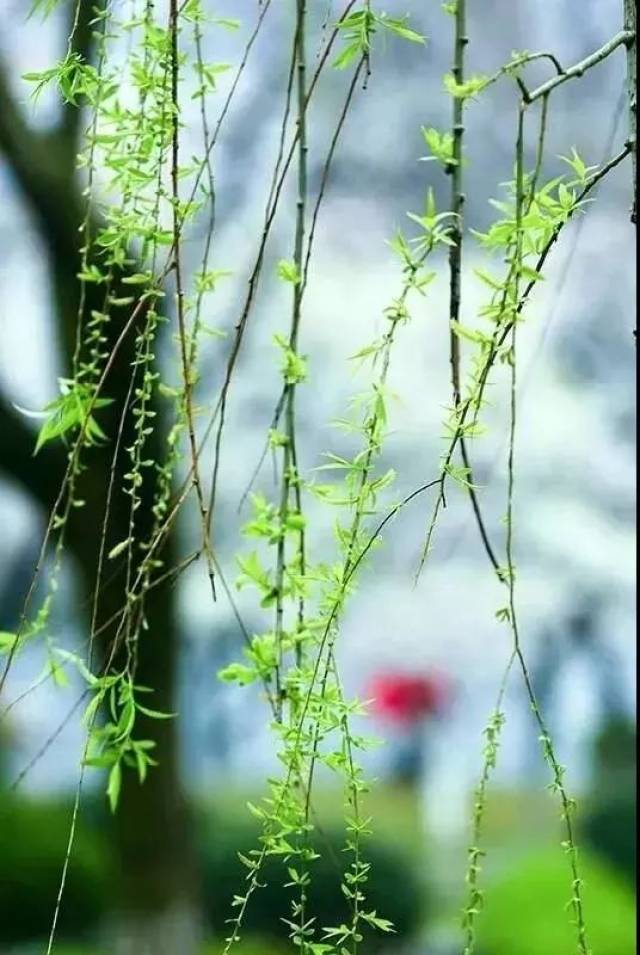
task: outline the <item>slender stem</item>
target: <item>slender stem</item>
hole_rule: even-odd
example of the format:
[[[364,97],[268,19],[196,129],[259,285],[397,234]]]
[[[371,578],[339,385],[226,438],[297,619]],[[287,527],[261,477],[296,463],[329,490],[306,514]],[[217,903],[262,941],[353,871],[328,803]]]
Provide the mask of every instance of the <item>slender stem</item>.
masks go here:
[[[293,311],[289,346],[293,352],[297,352],[300,324],[302,312],[302,277],[307,195],[308,155],[306,106],[307,102],[306,59],[306,0],[297,0],[298,41],[297,46],[297,84],[299,141],[298,146],[298,189],[294,254],[294,261],[300,281],[293,288]],[[296,443],[295,404],[295,385],[291,385],[286,411],[287,423],[287,432],[289,439],[290,463],[293,473],[293,489],[297,512],[301,513],[301,493],[297,469],[298,463]],[[300,572],[304,574],[306,565],[304,527],[299,532],[299,546]],[[298,620],[301,625],[304,617],[304,604],[301,597],[298,610]]]
[[[579,78],[587,71],[601,62],[622,45],[628,46],[635,42],[635,31],[626,29],[618,33],[602,46],[579,62],[568,68],[562,73],[550,79],[529,93],[524,99],[529,103],[547,94],[557,87],[575,78]],[[626,7],[633,8],[633,0],[625,0]]]
[[[357,82],[365,65],[365,60],[363,56],[354,72],[343,107],[337,122],[322,170],[321,179],[311,218],[304,260],[304,267],[301,271],[300,298],[300,304],[307,288],[310,264],[320,209],[326,192],[328,180],[339,139],[355,94]],[[238,504],[238,513],[240,512],[261,470],[268,453],[270,444],[267,438],[259,459],[243,492]],[[272,429],[277,428],[285,405],[287,390],[286,385],[282,390],[275,407],[271,424]]]
[[[450,283],[449,318],[451,322],[459,322],[461,303],[461,286],[464,225],[463,159],[464,133],[464,110],[465,98],[453,96],[452,136],[453,140],[452,161],[447,170],[451,177],[451,210],[453,214],[452,237],[454,244],[450,247],[449,258]],[[466,33],[466,0],[457,0],[455,16],[454,60],[452,71],[456,84],[462,85],[464,81],[465,51],[468,41]],[[473,512],[484,548],[491,563],[497,569],[499,564],[491,545],[476,493],[472,485],[470,463],[465,441],[461,437],[460,450],[464,465],[469,471],[468,491]],[[457,408],[461,401],[460,380],[460,340],[455,330],[455,325],[450,326],[450,355],[452,391],[454,407]]]
[[[552,787],[560,796],[566,839],[563,845],[568,855],[572,878],[572,895],[570,903],[574,913],[577,938],[577,949],[580,955],[589,955],[584,917],[584,906],[582,894],[582,881],[579,874],[572,816],[574,805],[567,793],[563,779],[564,771],[557,760],[554,747],[535,694],[521,645],[515,599],[516,577],[513,556],[513,527],[515,468],[515,442],[517,415],[517,377],[516,346],[517,318],[511,324],[511,337],[510,360],[511,367],[509,448],[508,463],[508,488],[506,553],[509,596],[509,618],[513,640],[513,653],[517,659],[522,673],[530,706],[539,729],[545,757],[551,768],[553,776]],[[523,238],[522,222],[524,194],[523,144],[523,113],[526,105],[524,101],[520,104],[516,157],[516,249],[515,258],[518,265],[522,260]],[[520,280],[519,266],[516,272],[516,300],[519,299],[518,285]]]
[[[636,150],[637,133],[636,129],[637,117],[636,63],[637,55],[636,26],[636,5],[634,0],[624,0],[624,29],[633,38],[626,41],[627,55],[627,88],[629,112],[629,119],[628,140],[631,145],[632,153],[632,187],[633,191],[631,213],[631,221],[636,224],[636,193],[637,183]]]
[[[500,737],[505,718],[502,708],[510,674],[516,655],[512,652],[502,677],[495,705],[492,714],[484,731],[486,739],[483,764],[479,782],[474,794],[471,843],[467,852],[468,860],[465,881],[468,888],[466,906],[463,913],[462,925],[465,937],[465,947],[462,955],[474,955],[476,941],[475,924],[484,900],[484,893],[479,883],[481,869],[480,860],[486,853],[481,847],[483,826],[487,802],[488,787],[492,770],[496,768]]]
[[[307,191],[307,180],[306,79],[305,34],[306,0],[296,0],[295,64],[297,97],[297,128],[298,160],[296,214],[293,258],[298,278],[293,289],[293,300],[290,333],[288,345],[292,352],[297,353],[302,299],[302,272]],[[286,547],[287,525],[291,493],[293,489],[298,511],[301,507],[301,497],[296,467],[297,463],[295,413],[295,401],[296,383],[291,381],[285,384],[285,402],[286,442],[284,447],[280,506],[279,510],[280,536],[277,547],[276,588],[276,618],[275,637],[278,663],[275,672],[278,715],[282,719],[282,690],[284,611],[284,581],[286,566]],[[301,561],[304,568],[304,530],[298,534]],[[303,604],[299,608],[299,619],[303,617]]]
[[[235,334],[227,362],[223,381],[218,400],[211,419],[205,433],[206,440],[217,419],[218,423],[214,443],[214,457],[209,502],[209,523],[211,523],[214,515],[221,458],[222,439],[226,420],[226,409],[235,367],[239,356],[248,320],[252,309],[263,265],[267,243],[289,168],[295,152],[300,130],[296,129],[278,180],[276,189],[271,191],[272,201],[267,205],[262,234],[248,283],[247,291],[240,316],[235,326]],[[339,34],[339,25],[355,4],[357,0],[348,0],[338,23],[331,35],[309,84],[305,98],[305,109],[307,109],[321,74],[328,60],[332,46]]]
[[[448,168],[451,179],[451,211],[453,215],[452,238],[454,243],[450,248],[449,260],[450,278],[450,297],[449,320],[458,322],[460,312],[464,198],[462,167],[464,131],[464,97],[453,97],[452,135],[453,139],[452,162]],[[453,74],[456,84],[462,85],[464,81],[464,54],[468,39],[466,35],[466,0],[457,0],[455,16],[455,33]],[[455,406],[460,402],[460,368],[459,339],[452,327],[450,333],[450,355],[453,396]]]
[[[198,462],[198,451],[195,433],[192,390],[193,386],[193,372],[189,356],[185,313],[184,290],[181,262],[181,250],[182,238],[181,234],[179,180],[180,173],[179,162],[179,51],[178,47],[179,31],[177,0],[170,0],[171,64],[171,93],[173,109],[172,118],[172,147],[171,170],[173,221],[173,260],[176,289],[176,303],[178,318],[180,350],[184,388],[184,401],[193,470],[193,485],[195,489],[200,513],[204,549],[213,599],[216,599],[214,563],[210,540],[208,514],[202,487]]]
[[[448,469],[456,449],[464,433],[464,426],[473,408],[480,407],[490,372],[495,362],[501,347],[510,333],[515,319],[510,319],[501,325],[498,321],[497,329],[477,377],[477,392],[461,404],[457,425],[443,459],[442,475],[439,481],[440,486],[427,532],[414,582],[416,583],[422,571],[429,552],[438,516],[444,503],[444,490],[448,474]],[[599,169],[586,183],[577,198],[578,205],[582,202],[597,184],[622,162],[626,159],[631,150],[631,145],[627,144],[613,158]],[[538,257],[534,270],[540,272],[562,232],[565,225],[574,216],[571,211],[566,220],[556,228]],[[532,278],[525,288],[515,310],[516,318],[520,316],[536,283]]]

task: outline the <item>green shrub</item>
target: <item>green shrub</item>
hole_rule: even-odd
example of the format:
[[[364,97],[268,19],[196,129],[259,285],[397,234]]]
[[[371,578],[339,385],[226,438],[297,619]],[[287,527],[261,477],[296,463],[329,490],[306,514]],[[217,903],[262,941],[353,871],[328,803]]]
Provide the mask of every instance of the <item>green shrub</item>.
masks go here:
[[[636,876],[636,846],[635,842],[636,814],[635,795],[633,791],[624,791],[599,798],[588,811],[581,825],[582,841],[602,858],[635,884]]]
[[[2,943],[9,944],[47,937],[54,912],[71,819],[70,804],[49,800],[10,800],[5,797],[0,804],[0,920]],[[81,936],[96,926],[103,914],[108,884],[108,847],[96,827],[89,825],[82,816],[77,828],[58,925],[58,936],[63,939]]]
[[[564,955],[575,950],[575,931],[570,923],[571,914],[565,906],[570,896],[570,874],[566,855],[558,848],[532,854],[506,872],[500,880],[487,886],[485,907],[478,922],[479,953],[483,955]],[[635,955],[635,905],[634,894],[627,883],[608,867],[588,853],[580,853],[580,869],[584,880],[585,917],[590,948],[597,955]]]
[[[5,945],[46,940],[51,925],[72,814],[69,801],[39,800],[5,801],[0,807],[0,938]],[[107,912],[113,895],[111,855],[104,812],[90,800],[80,813],[57,934],[63,943],[89,938]],[[233,912],[231,903],[234,893],[241,893],[246,870],[238,858],[238,850],[246,853],[257,845],[256,822],[241,805],[239,809],[203,813],[199,830],[208,927],[214,937],[221,938],[228,934],[227,920]],[[375,838],[366,841],[366,860],[373,865],[367,889],[367,906],[393,921],[400,937],[414,931],[421,917],[422,892],[412,863],[404,853]],[[273,861],[264,869],[268,886],[256,892],[248,909],[238,955],[278,955],[277,940],[287,937],[287,927],[279,920],[290,915],[291,890],[282,887],[288,878],[282,864]],[[342,922],[349,914],[339,886],[339,867],[348,864],[342,831],[330,830],[326,834],[328,845],[320,839],[316,844],[323,857],[314,864],[314,883],[310,892],[310,906],[320,926]]]
[[[221,815],[208,821],[203,848],[205,903],[210,929],[216,936],[227,935],[229,927],[225,922],[235,911],[231,906],[233,896],[243,894],[247,870],[238,857],[238,850],[246,855],[257,846],[258,831],[254,820],[247,814],[246,819],[238,814],[233,820]],[[366,886],[367,908],[392,921],[396,931],[393,939],[405,937],[416,931],[424,916],[422,906],[424,894],[413,863],[406,855],[373,836],[364,841],[363,856],[372,866]],[[351,860],[344,850],[344,833],[334,828],[323,828],[323,836],[314,836],[313,845],[321,857],[312,863],[312,882],[308,895],[308,912],[315,918],[317,927],[335,925],[348,920],[349,910],[340,886],[341,871]],[[268,859],[262,871],[265,886],[255,891],[243,922],[246,933],[268,939],[286,939],[289,929],[281,920],[291,916],[292,889],[282,887],[289,880],[285,867],[280,860]],[[381,937],[365,932],[367,951],[373,951]]]
[[[635,726],[623,717],[608,720],[596,735],[593,745],[594,783],[591,802],[581,823],[581,839],[603,859],[635,883],[636,857],[635,835],[636,817],[635,779],[636,737]]]
[[[244,935],[242,939],[238,944],[233,947],[234,955],[283,955],[283,950],[282,946],[274,945],[273,941],[259,939],[250,937],[245,939]],[[202,955],[220,955],[222,947],[219,941],[205,945]]]
[[[635,725],[626,718],[621,716],[608,719],[595,736],[593,743],[593,760],[595,773],[598,783],[607,786],[616,786],[623,780],[631,783],[635,777],[636,749],[636,732]]]

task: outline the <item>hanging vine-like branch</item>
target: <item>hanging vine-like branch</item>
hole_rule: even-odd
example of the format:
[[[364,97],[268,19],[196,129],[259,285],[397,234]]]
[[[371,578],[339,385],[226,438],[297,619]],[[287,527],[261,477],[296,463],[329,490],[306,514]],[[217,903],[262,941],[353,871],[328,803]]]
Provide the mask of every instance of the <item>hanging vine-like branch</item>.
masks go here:
[[[366,385],[341,423],[354,441],[353,455],[328,453],[324,464],[310,472],[300,457],[296,403],[314,389],[311,364],[301,350],[304,304],[321,210],[359,86],[378,68],[376,49],[381,37],[419,49],[426,40],[403,19],[376,10],[370,0],[347,2],[332,26],[316,24],[306,0],[296,0],[282,82],[282,117],[246,287],[239,301],[219,381],[200,382],[201,336],[226,337],[206,322],[217,287],[230,273],[219,265],[216,149],[272,3],[261,3],[214,123],[212,116],[225,64],[206,62],[207,38],[242,25],[209,14],[201,0],[171,0],[162,20],[153,0],[132,0],[130,16],[106,2],[87,23],[83,0],[74,6],[66,52],[57,66],[27,76],[36,94],[54,85],[73,125],[88,111],[77,170],[85,179],[84,204],[79,211],[78,299],[69,377],[45,409],[34,452],[67,442],[63,472],[15,634],[2,634],[0,695],[21,648],[40,639],[48,655],[46,680],[73,666],[85,682],[81,699],[86,741],[47,952],[53,951],[86,770],[106,770],[106,794],[112,811],[119,811],[123,772],[134,772],[142,784],[155,764],[155,742],[140,729],[175,715],[145,704],[150,687],[139,685],[140,659],[147,637],[149,596],[173,584],[190,567],[203,562],[214,602],[219,584],[244,641],[244,657],[218,674],[226,682],[264,687],[282,768],[261,805],[249,807],[260,823],[260,842],[243,860],[247,873],[223,947],[225,955],[237,942],[268,857],[280,859],[292,898],[285,920],[292,947],[303,955],[359,955],[370,931],[389,932],[393,926],[367,904],[369,822],[361,812],[367,786],[357,755],[371,743],[352,730],[362,704],[346,695],[338,664],[343,614],[368,558],[393,517],[428,490],[436,490],[418,573],[428,559],[451,481],[468,495],[487,557],[508,596],[495,615],[509,626],[511,649],[486,735],[483,763],[474,801],[463,926],[465,955],[473,955],[481,903],[482,830],[490,779],[497,762],[506,688],[515,664],[520,673],[562,810],[578,954],[588,955],[587,930],[573,821],[574,809],[547,725],[533,691],[521,643],[516,606],[515,517],[518,330],[554,246],[596,187],[625,158],[632,155],[635,223],[636,109],[636,6],[624,0],[624,28],[595,51],[567,69],[553,51],[515,54],[491,75],[468,74],[466,0],[443,4],[453,23],[452,70],[443,80],[451,101],[451,129],[422,129],[431,156],[451,181],[450,209],[439,210],[426,183],[421,211],[409,214],[411,232],[398,231],[390,243],[400,271],[399,289],[383,310],[384,331],[354,356],[366,370]],[[217,555],[218,494],[230,395],[262,282],[277,213],[285,203],[292,169],[295,175],[291,258],[279,261],[276,273],[291,297],[288,330],[276,336],[281,375],[266,446],[278,461],[276,500],[256,491],[265,451],[240,503],[251,493],[252,514],[243,529],[257,549],[237,553],[238,588],[251,587],[266,618],[263,633],[249,633]],[[448,434],[437,475],[394,505],[387,500],[396,473],[383,465],[389,414],[389,376],[398,339],[410,320],[413,301],[427,294],[443,252],[448,257],[451,395]],[[545,131],[554,93],[624,47],[626,51],[630,133],[622,151],[599,166],[588,166],[574,149],[565,159],[566,174],[545,182]],[[484,234],[469,231],[465,216],[466,111],[486,88],[506,79],[518,93],[515,174],[497,218]],[[73,513],[85,505],[82,488],[100,444],[107,444],[110,456],[99,520],[88,640],[78,652],[59,645],[49,629]],[[510,368],[505,562],[490,538],[471,468],[468,443],[479,434],[486,390],[498,366]],[[337,776],[345,797],[344,856],[338,879],[348,913],[336,926],[316,926],[309,893],[316,855],[311,846],[314,783],[320,764]],[[341,104],[315,186],[312,171],[313,116],[330,67],[345,76]],[[479,253],[499,251],[503,273],[475,270],[489,296],[475,323],[464,313],[463,268],[471,235]],[[337,518],[335,551],[329,563],[316,559],[316,524],[308,520],[311,498]],[[171,557],[168,543],[187,501],[195,502],[199,539],[182,558]],[[185,160],[186,103],[193,92],[200,123],[201,153]],[[205,221],[202,257],[191,275],[184,246],[193,225]],[[21,152],[22,126],[0,116],[0,146]],[[527,118],[540,107],[535,164],[525,169]],[[555,73],[532,91],[526,84],[527,65],[542,61]],[[178,381],[155,355],[171,329]],[[61,731],[58,727],[15,782],[17,786]],[[121,495],[125,497],[124,536],[113,540]],[[194,94],[184,66],[193,55],[197,88]],[[87,54],[86,31],[95,35],[95,57]],[[121,596],[102,613],[113,586]],[[339,479],[322,483],[323,472],[337,472]],[[3,707],[1,719],[27,694]],[[212,466],[204,463],[213,436]]]

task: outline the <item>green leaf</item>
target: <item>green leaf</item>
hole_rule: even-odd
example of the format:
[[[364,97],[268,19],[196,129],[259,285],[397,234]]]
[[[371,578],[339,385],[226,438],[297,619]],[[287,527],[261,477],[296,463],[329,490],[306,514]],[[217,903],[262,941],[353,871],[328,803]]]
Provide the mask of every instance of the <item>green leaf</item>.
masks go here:
[[[29,15],[30,16],[40,11],[45,19],[47,17],[61,4],[62,0],[33,0],[32,6]]]
[[[269,573],[263,568],[255,551],[244,557],[237,557],[237,561],[242,573],[236,584],[239,590],[245,583],[252,582],[262,591],[269,591],[271,588],[271,581]]]
[[[129,275],[123,276],[121,280],[123,284],[134,285],[140,285],[151,284],[153,281],[153,277],[151,273],[134,273]]]
[[[254,682],[258,679],[258,671],[254,668],[238,663],[232,663],[218,671],[217,676],[221,681],[231,683],[235,682],[242,686],[250,684]]]
[[[462,83],[457,83],[453,74],[449,73],[444,76],[443,80],[445,88],[454,98],[464,99],[474,97],[484,89],[489,83],[489,77],[482,75],[475,75],[468,78]]]
[[[373,927],[384,932],[394,932],[393,923],[386,919],[377,916],[377,912],[373,911],[369,913],[362,913],[362,918]]]
[[[109,774],[107,789],[106,791],[112,813],[115,813],[120,795],[122,778],[121,766],[118,760],[112,767]]]
[[[17,634],[5,631],[0,631],[0,654],[5,653],[10,653],[19,640]]]
[[[447,167],[458,163],[453,157],[453,135],[448,132],[439,133],[438,129],[422,127],[422,132],[424,140],[432,155],[425,158],[439,161],[443,165]]]
[[[391,18],[386,15],[382,15],[376,20],[383,26],[391,32],[400,37],[411,42],[425,44],[425,37],[419,34],[415,31],[407,27],[406,23],[409,17],[405,17],[401,19]]]
[[[135,708],[150,718],[155,719],[170,719],[175,718],[177,714],[164,712],[151,709],[144,706],[137,702],[135,704]]]
[[[361,45],[357,40],[345,46],[343,49],[334,60],[332,64],[333,67],[338,70],[342,70],[347,68],[361,52]]]
[[[92,674],[80,656],[75,653],[66,650],[62,648],[55,648],[55,653],[64,660],[74,665],[80,674],[90,686],[95,686],[100,682],[97,677]]]
[[[73,430],[84,428],[84,437],[87,444],[92,444],[95,438],[104,439],[104,435],[93,416],[88,414],[89,409],[98,409],[112,403],[111,399],[97,398],[90,387],[65,379],[60,379],[61,395],[44,407],[48,415],[41,428],[35,445],[34,456],[48,442],[58,438],[63,438]]]
[[[298,267],[295,262],[287,260],[280,260],[277,267],[277,273],[279,278],[294,285],[300,284],[301,280],[301,276]]]
[[[56,686],[63,687],[67,686],[69,681],[68,676],[62,665],[54,660],[50,660],[49,665],[49,671]]]
[[[83,714],[82,719],[85,725],[90,725],[95,717],[97,711],[101,703],[104,698],[104,694],[101,692],[97,692],[87,706]]]
[[[242,25],[240,20],[224,17],[214,18],[215,23],[229,30],[235,31],[239,29]]]
[[[128,546],[132,543],[132,539],[133,538],[129,537],[114,546],[109,552],[107,556],[109,560],[113,560],[126,550]]]

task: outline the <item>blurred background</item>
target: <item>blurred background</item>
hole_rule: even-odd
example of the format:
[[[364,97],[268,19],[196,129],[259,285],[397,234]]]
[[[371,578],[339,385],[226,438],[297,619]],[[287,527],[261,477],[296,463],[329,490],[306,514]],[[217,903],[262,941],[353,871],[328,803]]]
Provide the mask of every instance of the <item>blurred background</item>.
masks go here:
[[[635,950],[635,575],[634,232],[629,220],[630,168],[627,162],[606,179],[586,216],[568,227],[531,302],[519,342],[521,360],[515,535],[521,629],[535,687],[579,806],[577,823],[593,955],[631,955]],[[472,800],[482,761],[483,734],[509,652],[508,631],[493,616],[503,600],[486,561],[466,498],[452,490],[425,573],[412,586],[429,509],[424,500],[397,516],[348,607],[339,647],[347,691],[373,701],[367,728],[383,742],[364,761],[375,784],[367,802],[376,830],[369,843],[371,905],[397,925],[393,941],[371,939],[369,948],[411,955],[452,955],[461,951],[459,927]],[[172,777],[165,802],[151,793],[155,779],[130,797],[128,829],[108,817],[99,771],[87,775],[55,946],[61,955],[143,952],[150,936],[159,955],[191,955],[197,937],[218,952],[232,896],[241,889],[243,869],[235,853],[253,847],[257,830],[244,802],[258,798],[276,762],[260,692],[217,682],[215,672],[241,654],[241,639],[224,599],[212,607],[204,568],[196,565],[171,592],[155,637],[167,692],[181,714],[167,743]],[[57,462],[32,454],[31,422],[13,408],[39,409],[57,395],[56,378],[66,371],[65,293],[76,272],[65,219],[74,207],[73,132],[48,92],[34,105],[21,74],[49,67],[63,51],[71,13],[64,3],[47,23],[29,15],[27,0],[0,0],[0,631],[14,632],[40,544]],[[310,362],[310,381],[298,390],[302,468],[308,470],[351,445],[330,423],[368,380],[347,359],[383,328],[383,309],[399,291],[399,275],[386,241],[433,187],[440,208],[447,208],[449,183],[433,162],[425,164],[420,126],[448,127],[450,106],[440,78],[449,68],[452,24],[438,3],[391,2],[388,9],[430,38],[426,46],[389,42],[375,54],[369,89],[358,93],[341,140],[320,222],[303,320],[302,347]],[[83,739],[75,674],[64,687],[38,682],[45,659],[36,645],[19,656],[5,688],[0,726],[0,952],[44,952],[63,865]],[[506,695],[503,742],[487,808],[484,883],[488,902],[479,922],[479,955],[563,955],[573,949],[566,905],[570,890],[559,811],[521,684],[515,672]],[[287,5],[278,5],[266,19],[217,149],[218,227],[210,267],[234,270],[215,297],[210,323],[224,331],[236,322],[278,142],[290,33]],[[246,512],[237,508],[262,449],[279,388],[273,334],[288,323],[287,289],[275,279],[275,262],[289,254],[294,196],[285,193],[231,399],[220,490],[219,557],[230,578]],[[393,358],[390,382],[395,395],[384,459],[398,473],[395,500],[435,476],[448,397],[447,278],[444,260],[428,298],[417,302]],[[468,4],[470,72],[492,72],[516,50],[551,49],[568,65],[602,44],[622,26],[620,0],[558,0],[554,4],[485,0]],[[626,139],[623,51],[556,93],[550,115],[546,177],[556,174],[573,145],[589,165],[608,159]],[[482,230],[493,216],[489,201],[511,175],[516,103],[512,87],[498,84],[467,108],[467,223]],[[471,448],[494,546],[504,548],[508,374],[498,369],[486,414],[488,433]],[[320,926],[341,920],[342,903],[334,866],[342,845],[342,794],[321,780],[316,805],[322,844],[313,904]],[[88,521],[65,559],[50,630],[62,646],[79,647],[87,632],[83,545],[93,534]],[[289,900],[277,877],[253,899],[240,951],[246,955],[276,955],[284,950]],[[321,164],[347,85],[344,73],[325,76],[312,110],[312,188],[319,182]],[[243,20],[241,32],[213,34],[204,58],[237,63],[257,11],[250,0],[221,0],[214,12]],[[228,350],[224,340],[203,348],[201,402],[213,401]],[[487,262],[470,241],[467,247],[462,320],[472,320],[485,295],[471,268]],[[264,628],[263,611],[242,591],[237,600],[251,630]],[[196,511],[185,509],[178,534],[186,549],[197,528]],[[199,150],[196,102],[186,108],[186,138]],[[196,228],[187,246],[190,267],[197,268],[204,234]],[[312,544],[318,557],[332,547],[329,522]],[[275,490],[268,461],[255,485],[269,496]],[[178,371],[169,336],[159,349],[160,361]],[[533,84],[546,76],[544,66],[532,65]],[[317,29],[328,10],[311,10]]]

